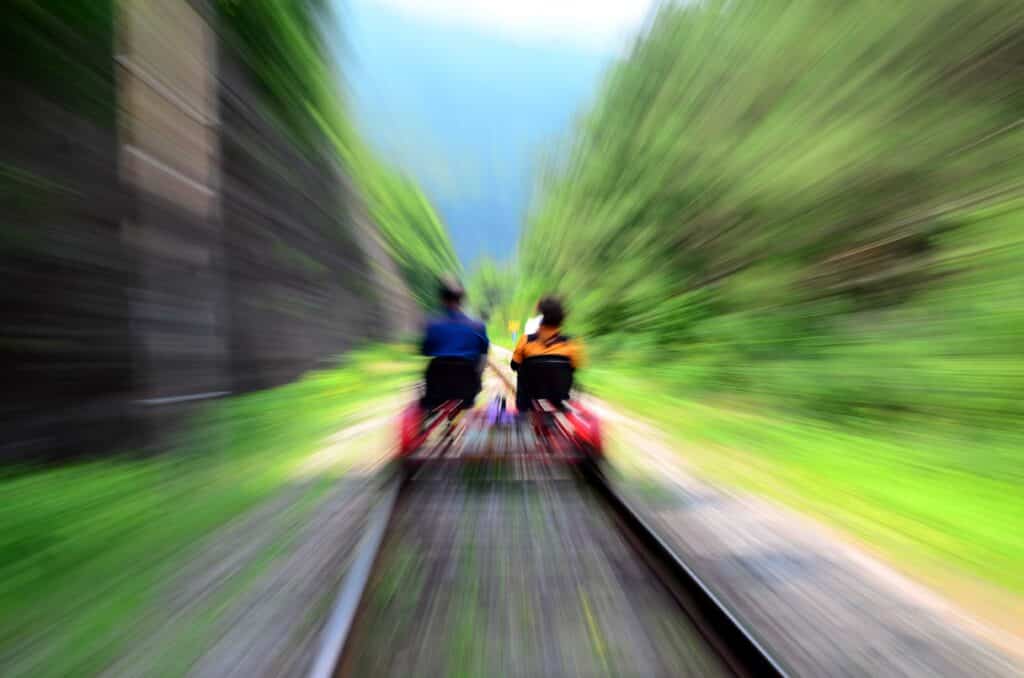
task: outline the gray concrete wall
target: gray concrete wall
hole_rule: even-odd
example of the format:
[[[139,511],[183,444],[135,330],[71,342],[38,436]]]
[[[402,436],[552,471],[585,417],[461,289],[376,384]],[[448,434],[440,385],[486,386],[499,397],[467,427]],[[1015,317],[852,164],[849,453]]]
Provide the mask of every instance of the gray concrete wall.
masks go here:
[[[117,35],[117,62],[119,105],[120,168],[122,180],[132,192],[132,210],[123,221],[123,239],[135,265],[137,285],[131,305],[132,335],[135,341],[134,399],[148,408],[154,403],[186,402],[230,390],[227,362],[224,243],[220,203],[220,132],[218,98],[217,37],[212,27],[190,4],[181,0],[144,0],[121,3]]]
[[[62,58],[64,71],[80,62],[89,81],[74,102],[63,96],[61,82],[42,83],[31,68],[0,72],[0,82],[12,98],[0,108],[0,186],[6,223],[0,245],[0,338],[6,387],[0,391],[0,461],[52,459],[124,449],[159,448],[203,399],[285,383],[367,339],[384,339],[414,327],[417,310],[352,186],[328,151],[317,157],[300,152],[268,112],[250,73],[218,37],[214,15],[204,0],[143,0],[119,3],[105,41],[69,45],[56,39],[76,28],[51,21],[34,25],[38,12],[18,18],[18,29]],[[85,111],[82,93],[100,102]]]
[[[128,199],[118,179],[116,134],[114,126],[112,32],[110,25],[74,32],[60,13],[39,21],[39,12],[19,6],[5,10],[0,30],[0,217],[0,406],[0,461],[42,458],[61,450],[91,450],[103,447],[124,424],[123,395],[130,386],[131,370],[127,296],[134,276],[119,238],[120,220]]]

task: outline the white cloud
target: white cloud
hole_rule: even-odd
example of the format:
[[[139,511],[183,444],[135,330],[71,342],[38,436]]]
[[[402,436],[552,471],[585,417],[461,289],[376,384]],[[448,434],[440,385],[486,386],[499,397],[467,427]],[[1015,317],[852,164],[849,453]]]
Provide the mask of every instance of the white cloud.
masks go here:
[[[529,42],[568,42],[583,48],[602,51],[615,51],[640,28],[657,0],[372,0],[377,3],[427,20],[458,25]]]

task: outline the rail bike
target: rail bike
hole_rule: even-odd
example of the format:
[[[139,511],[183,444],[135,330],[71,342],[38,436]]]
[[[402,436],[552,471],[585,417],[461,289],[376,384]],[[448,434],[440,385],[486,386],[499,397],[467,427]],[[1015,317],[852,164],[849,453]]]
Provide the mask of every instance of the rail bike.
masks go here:
[[[599,417],[575,397],[572,387],[572,368],[566,361],[537,356],[523,362],[515,388],[503,377],[508,393],[494,396],[484,407],[474,408],[456,379],[446,380],[447,373],[432,366],[428,371],[427,380],[434,376],[435,382],[425,387],[432,397],[427,403],[422,400],[411,403],[399,416],[397,456],[404,460],[533,458],[569,462],[600,461],[604,454],[601,423]],[[463,366],[452,365],[451,373],[464,370]]]
[[[375,569],[386,570],[397,552],[393,543],[404,543],[402,559],[416,552],[454,572],[463,549],[481,548],[472,521],[451,520],[473,502],[485,502],[491,518],[526,502],[566,516],[573,506],[582,506],[571,526],[563,520],[541,521],[532,527],[553,536],[593,524],[618,535],[607,541],[600,531],[588,531],[591,558],[604,553],[609,561],[635,558],[639,566],[627,579],[629,587],[648,586],[666,606],[657,618],[661,632],[667,623],[689,627],[694,647],[707,645],[717,675],[784,677],[786,672],[633,506],[608,476],[600,418],[573,393],[571,365],[545,357],[527,358],[520,367],[515,387],[505,378],[505,393],[496,393],[479,407],[472,406],[480,386],[466,376],[476,374],[475,366],[442,361],[429,367],[423,397],[402,409],[397,422],[398,443],[393,462],[382,471],[379,492],[323,630],[309,678],[368,675],[365,666],[369,660],[375,673],[387,674],[396,655],[390,641],[377,645],[372,642],[385,628],[389,638],[399,627],[412,629],[403,640],[407,652],[426,647],[421,659],[427,663],[437,656],[435,643],[420,641],[427,630],[443,640],[447,626],[423,627],[402,624],[403,618],[387,616],[403,606],[374,607],[377,597],[370,595]],[[422,619],[450,604],[450,592],[443,587],[421,603],[421,588],[407,604],[424,605]],[[529,558],[520,571],[530,573],[530,563],[543,562],[543,573],[534,575],[547,581],[562,567],[576,568],[559,553],[548,559]],[[500,576],[499,568],[482,569],[474,577]],[[608,580],[601,577],[590,593],[602,593]],[[537,539],[530,548],[544,548],[545,539]],[[579,542],[576,536],[554,547]],[[498,518],[496,526],[516,523]],[[462,547],[451,540],[462,533]],[[580,588],[584,581],[570,575]]]

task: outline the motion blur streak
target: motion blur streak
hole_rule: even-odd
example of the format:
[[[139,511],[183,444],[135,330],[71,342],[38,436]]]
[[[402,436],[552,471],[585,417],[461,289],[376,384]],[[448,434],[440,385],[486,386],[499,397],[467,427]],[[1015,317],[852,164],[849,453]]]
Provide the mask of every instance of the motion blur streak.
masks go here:
[[[0,368],[0,676],[304,675],[331,600],[372,504],[376,465],[392,451],[392,419],[407,404],[424,367],[409,341],[432,306],[439,274],[464,275],[469,312],[487,318],[495,373],[542,295],[560,295],[568,310],[565,331],[582,337],[589,361],[575,377],[583,402],[610,421],[611,474],[773,654],[798,675],[1020,675],[1024,660],[1024,5],[1018,0],[688,0],[658,3],[626,51],[607,47],[622,21],[640,22],[640,4],[514,3],[493,13],[474,8],[430,44],[493,29],[524,47],[535,30],[548,48],[575,25],[592,35],[564,40],[615,60],[565,136],[544,146],[529,205],[505,206],[504,214],[527,212],[517,251],[466,263],[423,187],[453,182],[399,171],[366,139],[344,86],[352,65],[333,61],[354,22],[336,0],[5,0],[0,12]],[[557,493],[550,478],[514,490],[444,478],[411,494],[376,570],[353,666],[400,671],[558,675],[717,671],[689,629],[664,621],[659,601],[583,492]],[[412,23],[430,13],[430,2],[347,0],[364,8],[383,4]],[[466,123],[464,149],[502,136],[500,119],[480,141]],[[501,43],[484,32],[458,58]],[[446,102],[443,76],[429,95]],[[448,18],[466,3],[445,0]]]
[[[444,230],[416,186],[377,160],[351,128],[327,48],[328,3],[310,1],[14,0],[0,8],[3,98],[0,108],[0,190],[3,220],[0,242],[0,337],[5,388],[0,399],[0,461],[5,467],[0,512],[0,675],[92,675],[112,666],[129,675],[184,671],[196,656],[179,650],[219,595],[243,590],[255,560],[265,559],[323,496],[323,485],[296,479],[305,457],[378,396],[395,393],[410,380],[407,353],[384,349],[365,351],[338,370],[332,358],[368,341],[392,339],[417,326],[419,284],[435,270],[456,268]],[[204,536],[272,493],[284,493],[257,539],[244,529],[232,552],[221,552],[198,606],[185,585],[170,577]],[[162,639],[179,652],[157,649],[142,662],[134,656]],[[313,368],[332,368],[289,384]],[[309,579],[317,593],[328,583]]]
[[[808,506],[875,542],[1024,593],[1024,541],[1016,527],[1024,516],[1024,437],[1024,222],[1024,5],[1015,1],[868,2],[741,1],[672,4],[663,8],[628,59],[616,65],[567,153],[550,158],[515,266],[482,268],[474,289],[477,296],[517,289],[494,302],[492,331],[528,314],[540,293],[557,288],[570,300],[573,328],[588,337],[596,368],[582,378],[599,393],[637,407],[681,432],[741,451],[753,466],[707,454],[709,470]]]
[[[388,338],[413,328],[419,311],[384,241],[402,230],[409,248],[419,247],[408,268],[453,267],[438,244],[415,236],[438,222],[416,190],[376,162],[348,127],[317,26],[322,3],[220,2],[75,0],[55,3],[16,2],[3,9],[7,98],[2,110],[4,223],[3,256],[4,368],[11,387],[3,394],[3,459],[31,460],[97,452],[119,445],[148,445],[166,426],[176,407],[201,395],[243,391],[280,384],[363,340]],[[405,212],[383,212],[377,201],[411,203]],[[427,265],[421,253],[436,251],[443,264]]]
[[[549,466],[546,475],[531,482],[453,478],[450,474],[415,481],[396,517],[353,640],[354,652],[341,672],[345,675],[584,675],[725,676],[730,672],[631,549],[595,495],[572,477],[553,477]]]

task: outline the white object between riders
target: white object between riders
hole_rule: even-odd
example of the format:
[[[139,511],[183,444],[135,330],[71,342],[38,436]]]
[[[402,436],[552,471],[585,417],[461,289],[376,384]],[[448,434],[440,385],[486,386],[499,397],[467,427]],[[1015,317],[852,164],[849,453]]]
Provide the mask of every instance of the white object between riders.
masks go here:
[[[524,334],[528,335],[537,333],[544,315],[538,315],[528,319],[525,324],[524,329]]]

